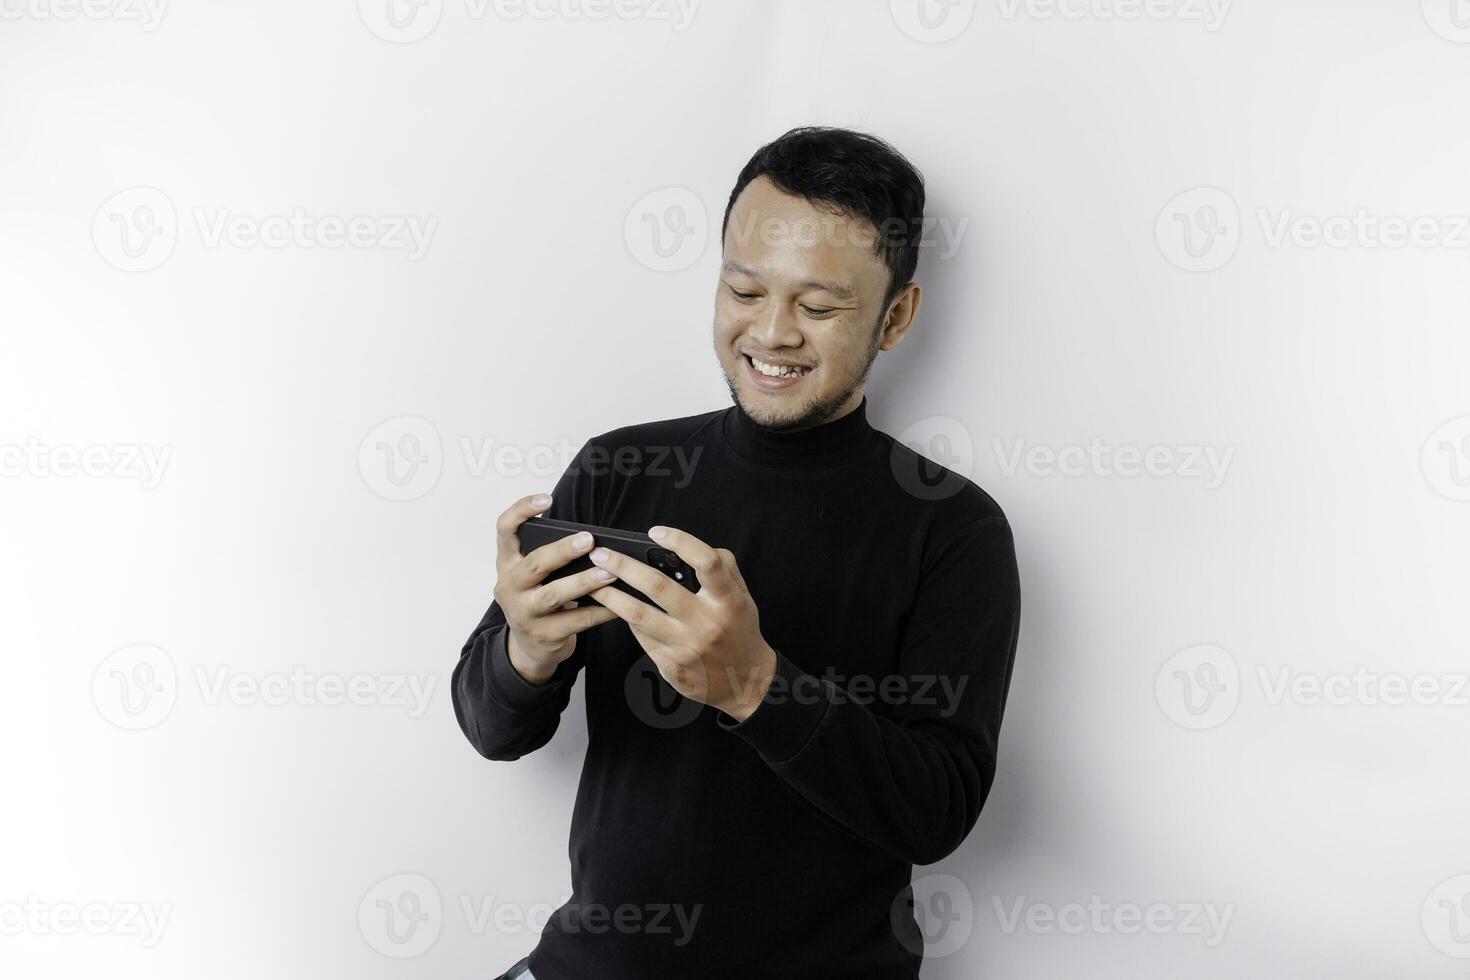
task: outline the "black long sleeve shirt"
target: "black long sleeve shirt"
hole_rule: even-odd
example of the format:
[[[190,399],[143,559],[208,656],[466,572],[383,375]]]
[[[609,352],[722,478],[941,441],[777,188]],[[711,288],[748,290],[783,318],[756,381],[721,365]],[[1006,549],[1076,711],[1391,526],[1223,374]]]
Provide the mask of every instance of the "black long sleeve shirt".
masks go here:
[[[998,504],[975,484],[921,456],[869,425],[866,401],[831,423],[786,434],[761,428],[737,406],[695,416],[621,428],[588,440],[554,488],[549,517],[636,530],[663,523],[733,552],[758,610],[761,634],[779,655],[770,694],[743,723],[668,689],[622,619],[580,633],[575,653],[544,686],[526,682],[508,662],[504,613],[493,602],[463,649],[451,681],[456,716],[471,745],[490,760],[513,760],[548,743],[579,674],[584,682],[589,741],[570,829],[573,897],[549,921],[529,963],[538,980],[716,980],[731,977],[911,980],[918,975],[922,940],[906,899],[913,864],[931,864],[951,853],[972,829],[993,782],[998,738],[1017,642],[1021,596],[1011,530]]]

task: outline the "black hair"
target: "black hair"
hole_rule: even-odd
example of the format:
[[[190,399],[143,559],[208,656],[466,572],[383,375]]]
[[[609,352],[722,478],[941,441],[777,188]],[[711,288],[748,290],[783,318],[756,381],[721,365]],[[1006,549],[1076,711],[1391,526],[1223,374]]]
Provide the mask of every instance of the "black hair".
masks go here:
[[[721,229],[722,242],[736,198],[753,179],[765,175],[782,191],[825,206],[835,213],[865,220],[878,232],[875,254],[890,269],[890,282],[882,304],[885,309],[901,288],[913,279],[918,263],[925,199],[924,179],[917,169],[888,143],[872,135],[836,127],[810,126],[794,128],[757,150],[741,171],[727,203]]]

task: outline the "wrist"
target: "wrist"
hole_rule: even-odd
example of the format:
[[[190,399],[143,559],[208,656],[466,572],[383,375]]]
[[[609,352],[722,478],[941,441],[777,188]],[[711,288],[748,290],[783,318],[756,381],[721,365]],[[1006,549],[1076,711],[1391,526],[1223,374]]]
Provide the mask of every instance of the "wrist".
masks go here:
[[[512,667],[521,678],[533,686],[543,686],[550,681],[556,670],[556,665],[547,666],[528,659],[520,650],[515,638],[515,630],[507,628],[507,657]]]
[[[777,664],[777,652],[766,644],[758,660],[758,666],[747,675],[746,682],[734,691],[731,702],[718,708],[737,722],[744,722],[760,707],[774,680]]]

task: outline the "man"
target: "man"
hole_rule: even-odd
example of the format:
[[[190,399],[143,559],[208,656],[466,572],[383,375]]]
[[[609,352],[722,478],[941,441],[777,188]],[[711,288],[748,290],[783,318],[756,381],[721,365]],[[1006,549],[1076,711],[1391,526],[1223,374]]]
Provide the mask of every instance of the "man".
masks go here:
[[[910,980],[918,975],[923,940],[911,906],[911,870],[949,855],[971,831],[994,779],[997,742],[1017,641],[1020,599],[1011,529],[998,504],[976,485],[918,455],[867,423],[865,388],[877,352],[895,349],[914,325],[922,293],[914,281],[923,217],[923,179],[905,159],[880,139],[838,128],[795,129],[759,150],[741,172],[726,208],[713,344],[734,404],[725,410],[617,429],[589,440],[550,494],[522,498],[499,517],[495,599],[463,649],[452,683],[457,720],[472,745],[488,759],[514,760],[551,739],[577,676],[584,676],[589,741],[571,828],[572,898],[550,919],[536,948],[504,976],[552,980],[791,978]],[[530,516],[647,531],[696,572],[701,588],[693,594],[662,572],[574,535],[522,555],[516,529]],[[547,574],[589,551],[596,567],[549,583]],[[617,578],[644,594],[649,603],[607,584]]]

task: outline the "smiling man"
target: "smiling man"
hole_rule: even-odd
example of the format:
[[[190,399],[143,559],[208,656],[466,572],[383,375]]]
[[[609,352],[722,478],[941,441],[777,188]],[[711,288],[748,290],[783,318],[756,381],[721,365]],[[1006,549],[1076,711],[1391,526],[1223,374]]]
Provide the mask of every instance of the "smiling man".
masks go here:
[[[808,127],[789,132],[759,150],[741,171],[726,208],[713,337],[733,405],[723,410],[618,429],[589,439],[551,493],[520,499],[499,517],[495,599],[463,648],[452,679],[456,718],[473,747],[490,760],[514,760],[550,741],[577,677],[584,679],[589,741],[571,827],[572,898],[551,917],[536,948],[503,977],[565,980],[770,978],[908,980],[918,976],[924,938],[912,909],[911,870],[954,852],[974,826],[994,779],[998,739],[1017,642],[1021,597],[1011,529],[997,502],[970,481],[907,448],[868,423],[865,389],[877,353],[895,348],[915,324],[922,292],[915,281],[924,211],[923,180],[906,160],[881,139],[843,129]],[[517,528],[535,514],[606,527],[644,529],[696,571],[701,588],[693,594],[659,571],[576,534],[522,555]],[[609,466],[609,461],[665,458],[673,450],[699,462],[676,480],[665,467]],[[548,582],[547,574],[590,551],[593,568]],[[645,601],[607,584],[617,578],[641,592]]]

